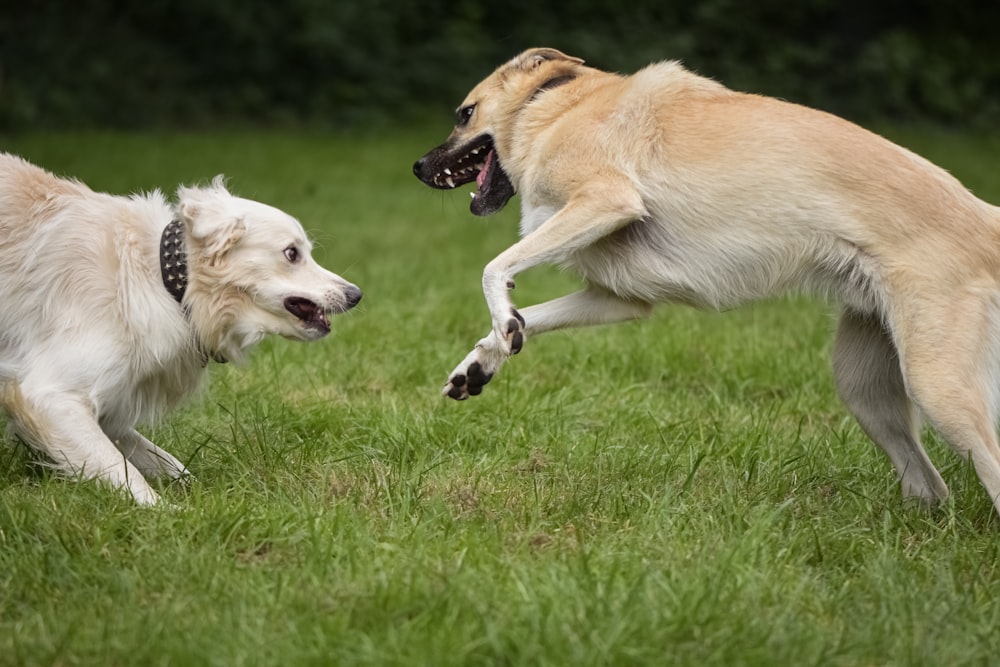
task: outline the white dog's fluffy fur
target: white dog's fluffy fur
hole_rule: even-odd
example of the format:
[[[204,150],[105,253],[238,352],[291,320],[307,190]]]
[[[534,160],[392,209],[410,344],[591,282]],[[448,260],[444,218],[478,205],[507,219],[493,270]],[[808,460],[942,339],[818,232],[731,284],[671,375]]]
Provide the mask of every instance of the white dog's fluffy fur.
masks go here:
[[[208,187],[179,187],[175,206],[160,193],[122,197],[99,193],[78,182],[61,179],[17,157],[0,153],[0,400],[11,432],[48,456],[56,467],[73,476],[98,479],[128,490],[138,503],[151,504],[159,498],[143,476],[185,476],[185,465],[138,433],[135,424],[156,419],[195,389],[210,359],[240,362],[267,333],[300,340],[316,340],[330,331],[327,315],[352,308],[362,296],[358,288],[314,263],[306,233],[295,219],[274,207],[230,195],[219,177]],[[164,288],[158,252],[163,229],[175,218],[182,222],[190,278],[181,304]]]

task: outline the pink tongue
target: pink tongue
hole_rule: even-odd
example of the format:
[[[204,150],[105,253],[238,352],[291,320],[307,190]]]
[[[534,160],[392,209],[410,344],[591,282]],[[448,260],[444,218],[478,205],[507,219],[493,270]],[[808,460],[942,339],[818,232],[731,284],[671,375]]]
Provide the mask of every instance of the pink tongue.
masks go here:
[[[485,165],[482,170],[478,173],[476,180],[477,184],[477,188],[481,188],[486,177],[488,171],[492,162],[494,156],[494,152],[495,151],[491,150],[488,155],[486,159]]]

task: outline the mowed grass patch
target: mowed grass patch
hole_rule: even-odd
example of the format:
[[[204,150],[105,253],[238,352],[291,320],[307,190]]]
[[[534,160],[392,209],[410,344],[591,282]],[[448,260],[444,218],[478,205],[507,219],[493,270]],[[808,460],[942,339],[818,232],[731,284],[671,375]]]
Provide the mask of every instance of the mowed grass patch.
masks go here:
[[[810,297],[790,297],[719,314],[664,306],[648,321],[534,337],[480,396],[460,404],[439,397],[448,373],[490,326],[480,287],[482,265],[516,239],[516,202],[492,219],[472,218],[466,193],[430,191],[412,177],[411,163],[447,133],[443,124],[378,133],[60,134],[5,137],[2,146],[58,173],[78,177],[96,189],[122,193],[202,181],[224,172],[234,192],[279,206],[299,218],[315,239],[320,262],[361,286],[366,295],[358,309],[336,319],[332,337],[311,345],[268,340],[244,368],[214,365],[204,389],[186,408],[143,432],[187,463],[195,475],[190,484],[161,486],[172,508],[140,509],[103,487],[55,478],[20,446],[0,450],[0,664],[139,665],[373,664],[988,665],[997,654],[999,522],[973,471],[930,434],[927,447],[954,493],[947,505],[931,513],[903,504],[890,464],[859,430],[836,399],[828,364],[835,309]],[[988,201],[1000,202],[996,138],[891,128],[887,133],[948,168]],[[519,277],[514,299],[523,306],[568,292],[579,285],[572,275],[541,267]]]

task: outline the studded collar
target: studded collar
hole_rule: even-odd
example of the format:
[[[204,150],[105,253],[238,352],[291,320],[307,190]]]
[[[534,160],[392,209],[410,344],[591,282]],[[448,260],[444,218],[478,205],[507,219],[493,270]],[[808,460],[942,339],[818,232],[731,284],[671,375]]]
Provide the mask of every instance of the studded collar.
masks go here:
[[[187,259],[183,241],[183,225],[180,220],[174,219],[165,227],[160,239],[160,265],[162,281],[165,287],[178,303],[182,302],[188,281],[187,266]]]
[[[179,219],[174,219],[165,227],[161,236],[159,257],[160,261],[161,277],[165,288],[176,301],[181,304],[188,284],[187,259],[183,241],[183,224]],[[227,363],[226,358],[218,353],[209,353],[198,341],[198,348],[202,356],[203,366],[210,359],[220,363]],[[184,311],[186,317],[189,312],[185,306]]]

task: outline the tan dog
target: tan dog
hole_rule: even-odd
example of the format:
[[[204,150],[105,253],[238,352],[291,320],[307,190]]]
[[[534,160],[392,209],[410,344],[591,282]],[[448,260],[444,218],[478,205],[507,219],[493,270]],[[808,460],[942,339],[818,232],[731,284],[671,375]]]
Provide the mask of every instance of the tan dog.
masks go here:
[[[219,178],[208,187],[178,189],[178,203],[170,205],[159,192],[124,198],[95,192],[79,182],[61,179],[15,156],[0,153],[0,402],[14,434],[47,455],[56,467],[71,475],[98,479],[129,491],[138,503],[151,504],[159,498],[143,476],[185,477],[185,465],[134,430],[137,422],[155,419],[195,390],[209,360],[240,362],[267,333],[309,342],[330,332],[329,315],[350,309],[362,298],[359,288],[319,266],[310,256],[311,245],[299,222],[274,207],[230,195]]]
[[[817,290],[836,298],[843,307],[832,360],[839,394],[870,437],[886,452],[900,475],[904,495],[930,501],[945,499],[948,489],[918,439],[922,412],[962,457],[970,457],[982,482],[1000,511],[1000,448],[995,430],[1000,402],[1000,210],[976,198],[944,170],[882,138],[832,115],[770,98],[735,92],[670,62],[654,64],[630,76],[602,72],[553,49],[531,49],[511,60],[474,88],[458,111],[458,122],[447,141],[414,164],[415,175],[432,187],[451,188],[476,180],[471,211],[480,216],[498,211],[516,191],[521,196],[521,240],[486,265],[482,284],[494,327],[452,373],[444,393],[459,400],[476,394],[528,336],[560,328],[615,322],[648,315],[655,302],[675,302],[720,309],[794,288]],[[516,311],[509,296],[516,274],[545,262],[574,268],[588,283],[583,291]]]

